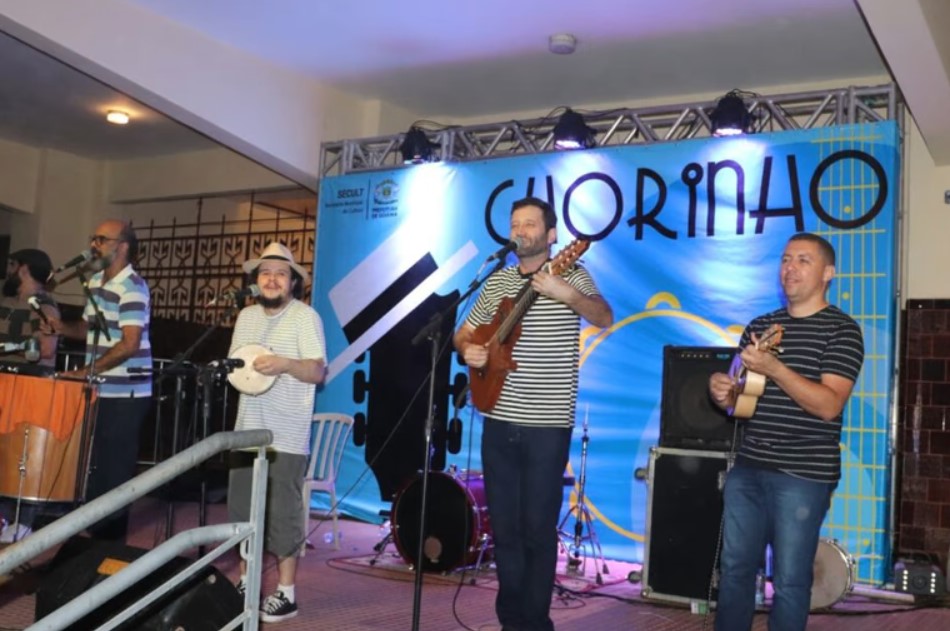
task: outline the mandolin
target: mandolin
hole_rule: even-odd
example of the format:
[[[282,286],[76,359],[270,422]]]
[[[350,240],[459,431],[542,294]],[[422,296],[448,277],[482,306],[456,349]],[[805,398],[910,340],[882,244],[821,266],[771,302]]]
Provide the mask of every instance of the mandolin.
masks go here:
[[[470,368],[471,403],[480,411],[486,413],[493,409],[500,395],[507,374],[517,369],[517,364],[512,357],[513,348],[521,333],[521,319],[539,295],[531,287],[529,279],[515,298],[506,297],[501,300],[498,309],[491,322],[474,328],[470,343],[484,345],[488,351],[488,360],[482,368]],[[560,275],[573,266],[590,245],[590,241],[578,239],[571,242],[543,267],[551,275]]]
[[[741,419],[749,419],[755,411],[759,397],[764,393],[767,378],[763,375],[748,370],[742,362],[740,356],[741,349],[734,357],[728,373],[733,382],[733,389],[735,397],[735,405],[727,410],[729,415]],[[757,343],[756,348],[761,351],[768,352],[780,352],[779,346],[784,330],[780,324],[773,324],[766,331]]]

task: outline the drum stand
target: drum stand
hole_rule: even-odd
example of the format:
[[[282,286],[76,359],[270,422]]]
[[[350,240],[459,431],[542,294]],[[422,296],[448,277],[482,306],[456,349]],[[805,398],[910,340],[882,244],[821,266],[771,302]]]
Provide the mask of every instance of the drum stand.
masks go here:
[[[18,462],[18,483],[17,496],[15,500],[14,516],[12,522],[3,525],[13,528],[13,534],[12,543],[19,541],[19,532],[23,487],[26,479],[29,449],[29,425],[24,428],[25,436],[21,456]]]
[[[586,413],[583,428],[580,471],[578,485],[577,502],[573,504],[565,515],[558,527],[559,538],[568,542],[561,542],[562,547],[568,555],[566,570],[568,574],[584,575],[588,553],[594,556],[599,563],[596,567],[596,581],[598,585],[603,585],[602,569],[603,574],[609,574],[609,570],[593,525],[592,515],[587,505],[585,493],[586,479],[586,465],[589,439],[588,432],[588,421]],[[565,529],[566,523],[572,515],[576,517],[572,536]],[[587,534],[584,533],[585,526]]]

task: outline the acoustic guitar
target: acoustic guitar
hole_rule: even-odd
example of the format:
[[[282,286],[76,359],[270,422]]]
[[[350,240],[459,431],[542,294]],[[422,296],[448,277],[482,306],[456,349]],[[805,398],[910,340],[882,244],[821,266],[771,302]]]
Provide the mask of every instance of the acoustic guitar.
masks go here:
[[[728,373],[733,383],[733,390],[735,397],[735,405],[727,410],[729,415],[740,419],[749,419],[755,411],[759,397],[764,393],[767,379],[764,375],[748,370],[742,362],[740,356],[741,349],[734,357]],[[757,349],[764,352],[778,352],[783,333],[783,327],[779,324],[773,324],[765,332],[756,345]]]
[[[517,369],[517,363],[512,358],[512,351],[521,333],[521,319],[539,295],[532,288],[529,279],[514,299],[507,297],[502,299],[492,322],[478,326],[474,329],[470,343],[482,345],[488,349],[488,360],[482,368],[469,368],[472,404],[480,411],[486,413],[493,409],[500,395],[507,374]],[[578,239],[569,244],[543,267],[548,273],[559,276],[572,267],[589,246],[590,241]]]

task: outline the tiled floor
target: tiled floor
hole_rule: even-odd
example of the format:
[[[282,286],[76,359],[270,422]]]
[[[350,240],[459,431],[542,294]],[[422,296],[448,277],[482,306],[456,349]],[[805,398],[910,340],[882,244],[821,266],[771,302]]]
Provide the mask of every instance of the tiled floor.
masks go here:
[[[497,628],[493,614],[494,588],[490,569],[472,581],[470,573],[426,574],[416,607],[414,575],[391,545],[374,567],[367,563],[380,536],[379,526],[344,520],[339,552],[322,540],[326,524],[310,539],[317,545],[301,560],[296,590],[300,616],[282,623],[261,626],[289,631],[305,630],[362,631],[408,631],[417,621],[419,630],[442,631],[465,629],[484,631]],[[692,614],[686,606],[643,601],[638,584],[625,581],[630,565],[608,561],[609,573],[601,576],[608,585],[597,588],[592,577],[573,574],[564,578],[564,586],[577,592],[563,590],[553,597],[552,616],[558,631],[673,631],[712,628],[712,615]],[[933,631],[950,629],[950,608],[917,608],[883,599],[876,592],[870,597],[851,594],[833,607],[830,613],[811,616],[808,629],[823,631],[854,629],[862,631]],[[38,560],[33,569],[25,570],[0,585],[0,631],[25,628],[34,621],[35,590],[42,579],[42,565]],[[164,538],[168,512],[166,503],[149,497],[135,506],[130,544],[148,548]],[[175,533],[196,523],[196,504],[177,504],[174,513]],[[232,580],[236,573],[236,554],[228,554],[216,566]],[[264,578],[264,590],[273,589],[277,570],[271,565]],[[223,506],[216,504],[209,507],[209,521],[223,520]],[[754,630],[767,629],[766,615],[757,615]],[[585,574],[594,574],[596,565],[591,560]]]

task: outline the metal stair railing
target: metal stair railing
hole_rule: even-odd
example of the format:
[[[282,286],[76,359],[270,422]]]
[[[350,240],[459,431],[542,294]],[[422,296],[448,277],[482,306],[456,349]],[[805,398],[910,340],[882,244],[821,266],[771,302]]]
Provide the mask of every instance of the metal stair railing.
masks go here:
[[[105,630],[115,628],[201,570],[239,543],[241,555],[247,565],[247,587],[243,611],[221,629],[226,630],[238,628],[257,631],[259,623],[257,605],[260,595],[260,580],[263,546],[264,508],[268,465],[264,449],[274,438],[268,429],[214,434],[52,523],[0,552],[0,575],[5,574],[82,531],[87,527],[172,480],[185,471],[226,450],[257,448],[257,457],[254,462],[250,517],[249,522],[234,522],[202,527],[180,533],[142,556],[123,569],[30,626],[29,631],[54,631],[63,629],[99,607],[186,550],[216,542],[220,544],[99,628]]]

